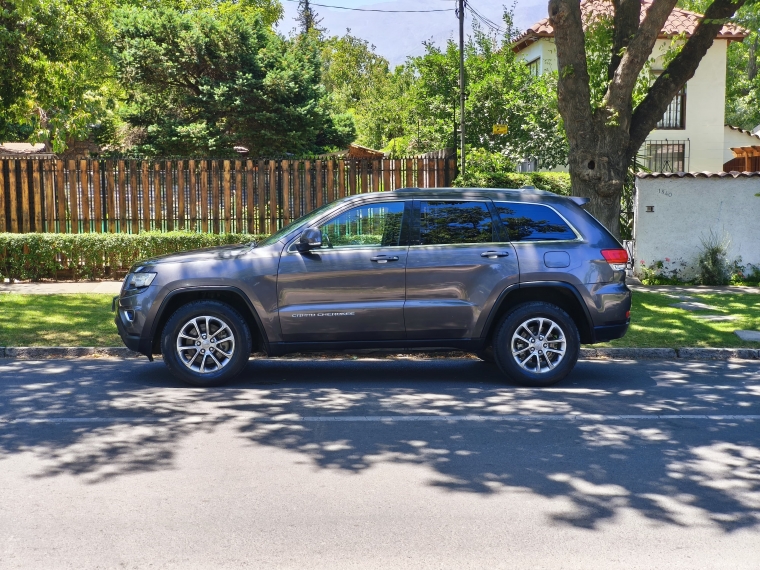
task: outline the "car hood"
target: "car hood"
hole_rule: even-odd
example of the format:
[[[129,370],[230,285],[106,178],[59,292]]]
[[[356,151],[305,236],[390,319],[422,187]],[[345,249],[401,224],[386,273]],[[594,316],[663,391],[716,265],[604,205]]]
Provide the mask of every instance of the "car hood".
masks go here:
[[[187,263],[192,262],[215,261],[236,258],[249,254],[253,249],[252,244],[236,244],[234,245],[219,246],[199,249],[183,252],[167,254],[149,259],[140,263],[140,265],[160,265],[168,263]]]

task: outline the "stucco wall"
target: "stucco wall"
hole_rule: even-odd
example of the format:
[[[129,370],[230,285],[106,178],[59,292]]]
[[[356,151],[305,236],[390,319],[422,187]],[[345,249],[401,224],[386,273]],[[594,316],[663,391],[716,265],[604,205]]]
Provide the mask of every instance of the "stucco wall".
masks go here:
[[[689,139],[690,143],[689,170],[693,172],[721,172],[724,161],[724,151],[727,147],[724,142],[725,93],[726,81],[726,40],[715,40],[700,63],[693,78],[688,81],[686,88],[686,106],[685,129],[655,129],[648,135],[647,140],[673,139],[678,140]],[[654,59],[652,63],[652,70],[661,70],[663,66],[662,59],[670,44],[669,40],[659,39],[653,51]]]
[[[743,264],[751,263],[760,266],[760,195],[760,177],[714,178],[637,178],[636,185],[634,238],[636,271],[639,275],[642,260],[647,266],[658,260],[665,262],[669,258],[666,269],[681,268],[680,263],[686,263],[685,277],[693,276],[697,257],[701,247],[700,237],[707,237],[710,231],[730,239],[729,261],[741,256]],[[654,206],[654,212],[646,212],[647,206]]]
[[[733,151],[729,150],[733,147],[760,145],[760,137],[751,134],[747,132],[738,131],[727,126],[724,126],[724,142],[725,146],[724,153],[724,163],[734,159]]]

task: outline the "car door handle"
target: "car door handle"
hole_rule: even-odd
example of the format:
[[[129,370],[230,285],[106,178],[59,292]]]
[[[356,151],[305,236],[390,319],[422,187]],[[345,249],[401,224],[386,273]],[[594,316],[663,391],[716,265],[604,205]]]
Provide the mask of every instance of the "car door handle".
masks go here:
[[[481,257],[494,259],[495,258],[501,257],[505,257],[509,256],[509,252],[505,251],[488,251],[481,253]]]
[[[392,256],[378,255],[380,256],[375,256],[370,258],[370,260],[379,263],[386,263],[389,261],[398,261],[400,257],[396,256]]]

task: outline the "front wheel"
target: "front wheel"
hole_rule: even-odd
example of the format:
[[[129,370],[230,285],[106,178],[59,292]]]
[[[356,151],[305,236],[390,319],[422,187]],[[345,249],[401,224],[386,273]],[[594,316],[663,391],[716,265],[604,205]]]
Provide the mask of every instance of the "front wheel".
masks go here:
[[[568,375],[576,363],[579,355],[580,343],[578,328],[572,319],[565,311],[553,304],[542,302],[530,302],[519,306],[505,317],[499,326],[493,342],[495,360],[501,370],[516,382],[523,385],[536,387],[547,386],[557,383]]]
[[[164,328],[162,335],[162,356],[173,375],[187,383],[197,386],[215,386],[223,384],[238,374],[244,367],[249,359],[251,348],[251,335],[245,320],[235,309],[224,303],[216,301],[195,301],[180,307],[170,318]]]

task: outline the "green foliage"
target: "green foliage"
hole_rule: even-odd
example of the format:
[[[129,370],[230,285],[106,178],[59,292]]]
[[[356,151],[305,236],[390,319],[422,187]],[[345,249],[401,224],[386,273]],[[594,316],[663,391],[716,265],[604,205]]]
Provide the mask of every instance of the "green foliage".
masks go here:
[[[646,285],[678,285],[688,282],[682,276],[682,272],[686,265],[683,261],[671,261],[668,257],[664,260],[658,260],[654,261],[647,266],[642,259],[639,272],[642,283]]]
[[[590,100],[593,108],[601,108],[610,82],[608,78],[608,69],[613,40],[613,23],[610,15],[590,14],[593,19],[588,19],[586,23],[585,43],[587,66],[589,77]],[[634,108],[644,99],[652,80],[649,61],[640,73],[633,92],[633,104]],[[610,122],[611,127],[618,125]],[[612,122],[618,118],[611,118]]]
[[[131,125],[142,130],[143,139],[133,150],[139,155],[231,155],[233,145],[244,145],[255,156],[313,152],[318,138],[327,146],[336,145],[343,139],[333,137],[336,129],[323,104],[324,90],[320,84],[320,63],[318,39],[305,33],[289,41],[274,33],[261,16],[260,10],[222,1],[209,8],[182,10],[160,5],[154,8],[121,7],[114,14],[115,38],[113,51],[121,83],[130,85],[129,105],[125,117]]]
[[[205,247],[246,242],[263,237],[246,234],[206,234],[186,232],[146,232],[139,234],[47,234],[42,233],[24,234],[0,233],[0,278],[25,279],[37,280],[56,277],[57,271],[70,270],[75,278],[95,278],[104,276],[107,268],[112,272],[127,269],[135,262],[155,256]]]
[[[499,153],[490,152],[484,149],[475,148],[468,151],[468,158],[466,175],[457,177],[451,184],[455,187],[503,188],[519,188],[523,186],[533,186],[539,189],[553,192],[560,195],[571,196],[571,184],[569,174],[562,172],[542,172],[520,173],[514,172],[514,164],[510,159]]]
[[[727,258],[728,240],[724,237],[720,237],[710,230],[708,235],[700,238],[701,245],[700,252],[697,259],[697,283],[704,285],[727,285],[731,277],[731,269],[730,264]]]
[[[112,66],[105,47],[110,40],[111,32],[109,15],[113,0],[0,0],[0,140],[15,140],[48,141],[56,152],[64,150],[69,138],[82,138],[88,134],[90,124],[102,121],[113,112],[121,88],[113,81]]]
[[[374,148],[385,148],[397,155],[408,155],[457,146],[456,130],[459,119],[459,47],[452,39],[442,48],[426,42],[424,55],[411,58],[391,72],[385,69],[387,62],[374,56],[366,42],[344,40],[347,44],[343,49],[354,56],[342,58],[344,75],[329,73],[336,80],[325,83],[333,98],[354,109],[359,143]],[[513,161],[527,157],[536,157],[544,168],[566,163],[567,147],[556,103],[556,74],[532,75],[524,62],[518,61],[510,47],[511,30],[503,39],[476,29],[465,45],[466,97],[466,144],[506,155]],[[507,135],[493,135],[493,124],[508,124]],[[369,88],[363,89],[351,77],[368,78]],[[504,16],[507,27],[512,30],[511,15],[508,11]]]

